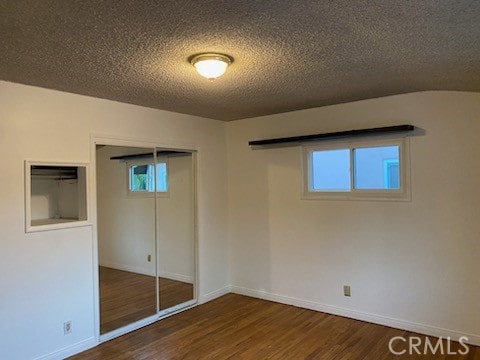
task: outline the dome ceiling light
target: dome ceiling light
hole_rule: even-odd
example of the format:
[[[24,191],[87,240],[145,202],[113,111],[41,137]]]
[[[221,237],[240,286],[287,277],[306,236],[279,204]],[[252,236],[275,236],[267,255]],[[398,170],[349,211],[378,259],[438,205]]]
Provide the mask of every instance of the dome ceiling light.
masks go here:
[[[193,56],[190,60],[190,63],[194,66],[197,72],[202,76],[210,80],[213,80],[223,75],[226,71],[228,66],[233,62],[233,58],[227,55],[214,53],[204,53]]]

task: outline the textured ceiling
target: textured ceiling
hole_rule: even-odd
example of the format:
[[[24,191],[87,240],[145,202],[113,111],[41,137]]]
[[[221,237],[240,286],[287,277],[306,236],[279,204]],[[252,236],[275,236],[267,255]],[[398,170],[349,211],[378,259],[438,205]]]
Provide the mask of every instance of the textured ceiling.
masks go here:
[[[217,119],[231,120],[422,90],[453,90],[480,91],[480,0],[433,0],[411,1],[389,0],[332,1],[256,0],[172,0],[154,1],[128,0],[0,0],[0,79]],[[186,60],[190,55],[203,52],[219,52],[231,55],[235,60],[224,76],[212,82],[200,77]]]

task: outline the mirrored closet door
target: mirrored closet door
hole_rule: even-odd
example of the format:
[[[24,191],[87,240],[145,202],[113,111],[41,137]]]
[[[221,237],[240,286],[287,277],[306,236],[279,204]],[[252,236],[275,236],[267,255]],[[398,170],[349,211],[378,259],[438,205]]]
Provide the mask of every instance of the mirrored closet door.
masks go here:
[[[100,310],[100,335],[105,334],[157,314],[167,313],[191,304],[195,297],[195,278],[194,159],[191,152],[106,145],[96,145],[97,227]]]
[[[194,254],[194,190],[193,155],[188,152],[158,151],[157,165],[166,169],[167,173],[166,179],[168,179],[164,188],[165,192],[158,192],[157,201],[157,223],[159,294],[159,310],[166,310],[194,299],[194,282],[195,276],[194,267],[195,263]]]

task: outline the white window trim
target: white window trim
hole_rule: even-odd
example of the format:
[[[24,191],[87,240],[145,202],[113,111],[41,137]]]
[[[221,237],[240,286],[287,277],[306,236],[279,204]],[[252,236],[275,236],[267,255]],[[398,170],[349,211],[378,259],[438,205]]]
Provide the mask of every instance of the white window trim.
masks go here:
[[[130,167],[133,166],[145,165],[149,165],[154,163],[153,156],[152,158],[148,157],[150,158],[145,158],[126,161],[126,190],[128,198],[144,198],[155,197],[155,192],[143,191],[130,191]],[[157,164],[162,163],[166,163],[167,175],[167,191],[156,191],[156,198],[166,198],[170,197],[170,184],[169,180],[170,172],[168,158],[166,157],[157,157]],[[156,176],[156,170],[155,173]],[[156,185],[156,179],[155,182]]]
[[[388,138],[377,140],[369,140],[331,141],[302,146],[302,172],[303,176],[302,187],[302,199],[309,200],[355,200],[378,201],[411,201],[410,160],[410,145],[408,137],[396,138]],[[353,164],[353,152],[354,148],[369,147],[393,146],[391,145],[399,145],[400,189],[380,190],[370,190],[354,189],[353,182],[354,171]],[[311,179],[312,161],[311,152],[318,150],[336,150],[340,149],[350,149],[350,177],[351,191],[318,191],[312,190],[309,186],[309,179]]]

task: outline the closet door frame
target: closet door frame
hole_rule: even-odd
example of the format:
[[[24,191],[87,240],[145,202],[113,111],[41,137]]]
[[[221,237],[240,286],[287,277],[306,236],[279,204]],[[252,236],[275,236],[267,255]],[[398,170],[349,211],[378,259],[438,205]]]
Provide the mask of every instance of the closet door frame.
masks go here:
[[[190,144],[185,144],[161,142],[149,139],[143,139],[97,134],[90,134],[90,170],[88,176],[88,182],[90,183],[89,206],[89,214],[91,214],[92,228],[92,253],[94,308],[94,332],[97,343],[102,343],[130,332],[195,306],[198,304],[199,294],[198,241],[198,182],[197,175],[198,153],[200,150],[196,145]],[[157,211],[157,195],[155,191],[155,262],[156,284],[157,289],[156,298],[156,314],[130,324],[105,334],[100,334],[100,303],[99,280],[98,268],[99,264],[98,253],[98,230],[97,207],[96,150],[97,145],[123,146],[127,147],[146,148],[152,148],[154,152],[154,159],[156,164],[156,155],[158,150],[170,150],[190,152],[192,156],[193,204],[193,220],[194,232],[193,230],[194,270],[193,299],[189,301],[161,311],[159,311],[158,266],[158,256]]]

